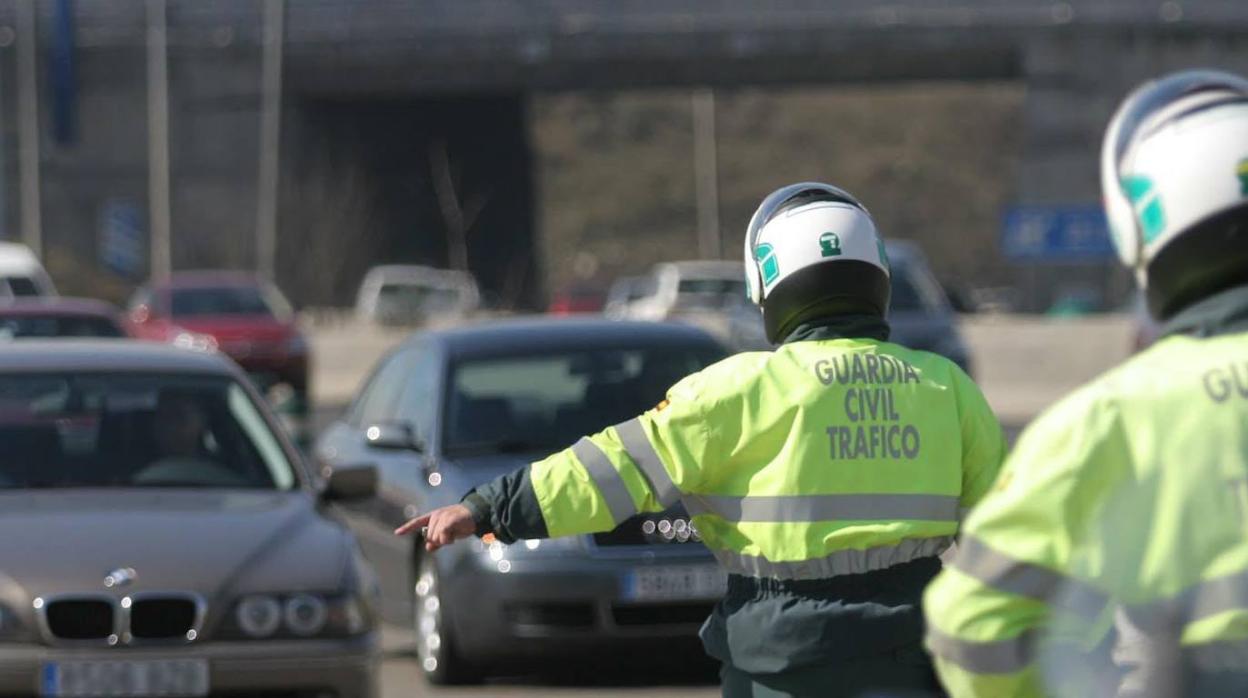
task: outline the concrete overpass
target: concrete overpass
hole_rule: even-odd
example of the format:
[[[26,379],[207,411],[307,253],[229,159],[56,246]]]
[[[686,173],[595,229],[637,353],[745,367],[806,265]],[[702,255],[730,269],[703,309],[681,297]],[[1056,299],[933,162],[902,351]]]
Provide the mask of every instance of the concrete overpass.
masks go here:
[[[358,259],[342,241],[357,232],[385,239],[377,252],[389,258],[442,260],[447,244],[431,231],[443,225],[429,170],[431,147],[450,151],[461,192],[490,192],[478,224],[510,232],[489,251],[474,246],[469,261],[504,294],[532,287],[533,189],[523,96],[534,91],[670,86],[1009,79],[1027,83],[1025,162],[1017,184],[1022,202],[1086,201],[1096,197],[1095,149],[1112,105],[1129,86],[1164,69],[1210,64],[1248,72],[1248,5],[1239,0],[1036,2],[1032,0],[970,0],[875,2],[868,0],[613,0],[285,0],[282,256],[340,258],[341,275],[311,279],[298,264],[278,269],[282,282],[312,300],[341,299],[369,259]],[[175,267],[253,264],[263,4],[254,0],[168,0],[172,204]],[[129,201],[147,209],[146,5],[132,0],[0,0],[0,75],[14,75],[17,2],[37,1],[41,47],[55,47],[66,7],[72,15],[73,115],[77,133],[58,140],[46,117],[65,96],[43,79],[42,212],[48,239],[90,244],[106,202]],[[13,85],[7,77],[0,81],[5,160],[0,166],[6,231],[18,232]],[[56,65],[66,54],[42,54],[44,70]]]

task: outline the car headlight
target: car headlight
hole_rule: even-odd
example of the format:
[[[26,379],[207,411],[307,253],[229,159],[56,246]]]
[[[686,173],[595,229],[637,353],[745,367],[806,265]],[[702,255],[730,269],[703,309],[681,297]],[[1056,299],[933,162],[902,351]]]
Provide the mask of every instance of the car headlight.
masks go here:
[[[276,598],[271,596],[258,595],[244,598],[237,606],[236,615],[236,620],[240,629],[247,635],[253,638],[263,638],[273,636],[279,629],[282,622],[282,605]]]
[[[370,630],[373,625],[373,613],[367,602],[356,595],[348,594],[327,595],[307,593],[296,593],[288,595],[254,595],[245,597],[236,605],[233,629],[226,628],[223,634],[238,636],[248,639],[264,639],[357,636]]]
[[[215,337],[208,335],[182,330],[175,335],[172,341],[173,345],[180,348],[206,352],[215,351],[218,347],[218,343]]]
[[[327,603],[319,597],[307,594],[300,594],[288,598],[284,605],[284,618],[286,626],[293,634],[306,637],[317,634],[324,628],[328,617]]]
[[[479,539],[475,542],[475,549],[485,557],[491,566],[496,566],[501,573],[510,571],[510,560],[521,557],[563,553],[581,549],[581,536],[565,536],[547,539],[531,539],[521,540],[509,545],[498,541],[487,535],[485,540]]]

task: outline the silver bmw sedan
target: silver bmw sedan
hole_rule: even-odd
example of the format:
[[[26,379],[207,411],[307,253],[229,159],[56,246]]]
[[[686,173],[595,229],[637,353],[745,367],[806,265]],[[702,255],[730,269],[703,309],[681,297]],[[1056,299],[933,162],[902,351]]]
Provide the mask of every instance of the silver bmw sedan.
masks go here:
[[[299,457],[238,368],[218,355],[144,343],[91,341],[8,345],[0,353],[0,695],[82,696],[328,695],[375,696],[378,646],[374,617],[376,583],[350,532],[323,513],[325,501],[372,496],[376,470],[344,468],[315,479],[304,471]]]

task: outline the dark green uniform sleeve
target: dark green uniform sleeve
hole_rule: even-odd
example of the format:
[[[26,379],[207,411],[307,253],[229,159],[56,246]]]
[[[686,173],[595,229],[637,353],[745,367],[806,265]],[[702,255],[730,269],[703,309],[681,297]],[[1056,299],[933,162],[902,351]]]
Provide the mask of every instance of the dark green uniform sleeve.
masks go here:
[[[461,503],[471,511],[476,527],[477,536],[492,532],[499,541],[509,544],[521,539],[536,539],[549,537],[548,530],[532,485],[529,465],[508,474],[501,476],[467,493]]]

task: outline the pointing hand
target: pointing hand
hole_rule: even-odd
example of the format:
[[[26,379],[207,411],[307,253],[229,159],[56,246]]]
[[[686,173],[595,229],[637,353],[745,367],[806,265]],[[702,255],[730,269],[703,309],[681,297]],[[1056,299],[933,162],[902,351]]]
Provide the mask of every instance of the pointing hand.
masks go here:
[[[394,531],[400,536],[419,531],[424,535],[426,551],[432,551],[474,534],[476,529],[476,525],[469,510],[462,505],[457,504],[437,509],[412,519]]]

